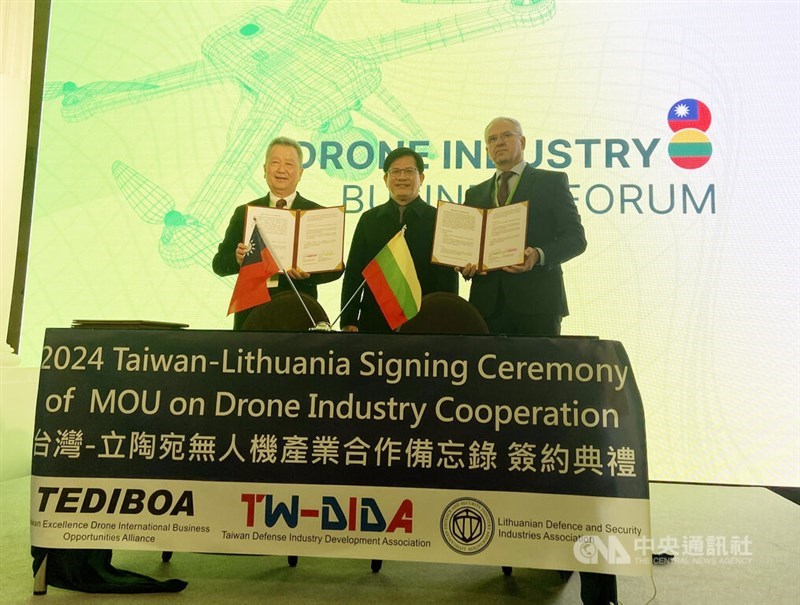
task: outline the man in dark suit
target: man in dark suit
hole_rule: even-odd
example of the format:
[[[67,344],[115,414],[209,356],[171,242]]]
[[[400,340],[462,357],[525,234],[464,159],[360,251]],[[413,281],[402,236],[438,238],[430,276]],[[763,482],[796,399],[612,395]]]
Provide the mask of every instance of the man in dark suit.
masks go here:
[[[359,288],[363,282],[362,271],[366,266],[402,227],[406,226],[405,239],[412,257],[423,295],[440,291],[458,293],[458,276],[448,267],[431,264],[431,255],[436,214],[436,210],[420,198],[419,190],[425,177],[423,158],[410,148],[401,147],[389,153],[383,165],[385,183],[389,192],[389,200],[365,212],[361,216],[354,232],[344,274],[341,299],[343,309],[340,324],[344,332],[357,332],[386,333],[391,331],[369,287]]]
[[[458,269],[466,279],[472,279],[470,299],[486,320],[491,333],[500,334],[550,337],[560,335],[562,318],[569,315],[561,265],[584,251],[587,246],[583,227],[565,173],[532,168],[523,160],[526,141],[519,121],[508,117],[497,117],[487,125],[484,134],[487,152],[498,169],[491,178],[466,191],[465,205],[488,208],[527,201],[528,207],[525,258],[523,263],[488,272],[477,272],[477,267],[470,265]],[[614,575],[581,572],[581,598],[584,605],[605,605],[617,603],[616,579]]]
[[[529,203],[525,259],[523,263],[487,273],[476,273],[477,268],[471,265],[460,270],[465,278],[472,279],[470,299],[484,317],[492,333],[538,336],[555,336],[560,334],[562,317],[569,315],[561,265],[586,249],[584,230],[564,173],[532,168],[524,160],[525,139],[519,122],[512,118],[500,117],[491,121],[484,132],[488,153],[497,167],[496,173],[489,179],[467,190],[464,203],[469,206],[488,208],[525,201]]]
[[[221,276],[237,274],[249,246],[243,242],[245,214],[247,206],[253,206],[301,209],[321,208],[321,205],[302,197],[296,189],[303,172],[302,164],[303,160],[302,148],[295,140],[285,137],[277,137],[270,142],[267,149],[264,174],[269,190],[267,196],[252,201],[235,209],[224,236],[212,261],[212,267],[215,273]],[[317,285],[334,281],[341,275],[342,271],[321,273],[311,275],[296,268],[286,268],[287,275],[292,278],[298,291],[317,298]],[[286,275],[281,274],[271,279],[268,283],[270,293],[273,297],[278,292],[292,290]],[[234,330],[241,329],[242,325],[252,309],[236,312],[234,319]]]

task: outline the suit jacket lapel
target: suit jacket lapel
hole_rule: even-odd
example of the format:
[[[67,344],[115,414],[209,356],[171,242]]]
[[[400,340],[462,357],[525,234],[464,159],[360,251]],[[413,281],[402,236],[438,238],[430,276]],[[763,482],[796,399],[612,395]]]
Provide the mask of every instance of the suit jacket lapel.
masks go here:
[[[316,205],[310,201],[303,197],[298,193],[295,199],[293,204],[293,208],[300,209],[312,209],[316,207]]]
[[[494,195],[495,179],[493,175],[491,178],[478,185],[474,186],[477,191],[476,199],[481,203],[479,207],[486,208],[492,208],[494,205]]]
[[[530,198],[530,193],[533,187],[533,183],[536,178],[536,173],[533,168],[531,168],[529,164],[526,164],[520,177],[520,179],[511,199],[511,203],[522,201],[528,201],[530,205],[534,202]]]

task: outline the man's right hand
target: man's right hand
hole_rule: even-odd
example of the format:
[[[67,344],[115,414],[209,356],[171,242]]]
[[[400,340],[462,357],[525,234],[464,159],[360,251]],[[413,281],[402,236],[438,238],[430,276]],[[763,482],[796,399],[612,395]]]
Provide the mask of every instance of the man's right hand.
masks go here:
[[[341,328],[342,333],[343,332],[350,332],[354,333],[359,331],[357,326],[353,325],[346,325]]]
[[[478,273],[478,265],[468,264],[464,267],[454,267],[455,271],[461,274],[463,278],[468,280],[475,276],[476,274],[481,275],[485,275],[488,273],[484,271]]]

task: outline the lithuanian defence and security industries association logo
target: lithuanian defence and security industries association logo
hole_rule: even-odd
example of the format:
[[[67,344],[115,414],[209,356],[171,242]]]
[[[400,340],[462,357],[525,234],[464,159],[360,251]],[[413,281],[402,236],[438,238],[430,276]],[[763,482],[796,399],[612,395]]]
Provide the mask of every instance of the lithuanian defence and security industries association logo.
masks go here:
[[[486,505],[482,502],[473,498],[460,498],[452,502],[445,507],[440,520],[440,530],[445,543],[455,552],[466,555],[473,555],[482,552],[490,543],[494,536],[494,520],[493,515]]]
[[[668,112],[668,124],[675,134],[669,143],[668,152],[670,158],[677,166],[687,169],[696,169],[706,164],[710,159],[712,152],[712,145],[705,133],[711,123],[711,113],[709,109],[703,102],[696,99],[687,98],[674,103]]]

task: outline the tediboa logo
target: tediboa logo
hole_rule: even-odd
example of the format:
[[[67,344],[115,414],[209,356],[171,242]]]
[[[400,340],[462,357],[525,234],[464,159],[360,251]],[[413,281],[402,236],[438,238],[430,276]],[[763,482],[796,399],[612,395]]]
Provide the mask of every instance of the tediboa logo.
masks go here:
[[[668,123],[671,129],[676,133],[670,141],[668,148],[668,152],[671,159],[677,166],[687,169],[696,169],[706,164],[710,159],[712,152],[712,145],[705,133],[711,122],[711,113],[708,107],[702,102],[696,99],[687,98],[677,102],[670,108],[668,116]]]

